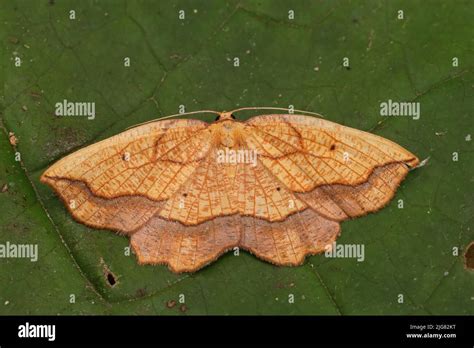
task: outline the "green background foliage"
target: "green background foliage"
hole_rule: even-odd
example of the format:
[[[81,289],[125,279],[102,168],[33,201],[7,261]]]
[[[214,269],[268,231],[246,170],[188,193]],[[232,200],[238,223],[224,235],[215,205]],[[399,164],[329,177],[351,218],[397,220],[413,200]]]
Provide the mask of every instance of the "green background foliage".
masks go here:
[[[0,314],[171,314],[474,314],[474,272],[464,269],[462,251],[474,238],[473,144],[464,138],[473,131],[473,1],[195,1],[3,1],[1,5],[3,85],[0,140],[0,186],[8,184],[8,191],[0,193],[0,243],[39,243],[39,261],[34,263],[24,259],[0,259]],[[427,165],[410,173],[390,205],[378,213],[343,223],[339,243],[365,243],[365,262],[312,256],[301,267],[276,267],[243,252],[238,257],[230,253],[195,274],[173,274],[164,266],[138,266],[134,255],[123,255],[129,239],[107,231],[94,230],[74,222],[58,198],[37,179],[48,166],[69,152],[113,135],[135,124],[176,112],[182,103],[188,111],[205,109],[228,110],[243,106],[280,106],[315,111],[336,122],[378,134],[399,143],[422,158],[431,157]],[[421,119],[379,116],[380,102],[388,100],[421,102]],[[54,104],[63,100],[96,102],[96,118],[54,116]],[[185,295],[186,309],[166,307],[167,300],[178,300],[179,293]],[[107,267],[119,282],[110,288],[103,273]],[[20,142],[15,149],[8,141],[8,132],[14,132]],[[343,56],[350,58],[350,69],[342,67]],[[22,67],[14,67],[14,57],[21,57]],[[22,163],[14,161],[15,151],[21,152]],[[178,10],[185,10],[185,20],[178,20]],[[295,20],[288,20],[288,10],[295,10]],[[69,20],[69,10],[76,10],[76,20]],[[131,67],[124,67],[124,57],[131,57]],[[240,67],[233,67],[233,57],[240,57]],[[452,67],[452,57],[459,57],[459,67]],[[404,20],[396,19],[399,9],[404,10]],[[452,161],[452,152],[459,152],[459,162]],[[288,294],[295,294],[295,304],[288,303]],[[397,294],[404,294],[404,304],[397,303]],[[404,210],[397,207],[398,199],[404,200]],[[76,296],[76,304],[69,303],[71,293]],[[453,247],[460,248],[459,256],[453,256]],[[243,119],[256,113],[238,113]],[[201,118],[211,121],[215,116],[205,115]]]

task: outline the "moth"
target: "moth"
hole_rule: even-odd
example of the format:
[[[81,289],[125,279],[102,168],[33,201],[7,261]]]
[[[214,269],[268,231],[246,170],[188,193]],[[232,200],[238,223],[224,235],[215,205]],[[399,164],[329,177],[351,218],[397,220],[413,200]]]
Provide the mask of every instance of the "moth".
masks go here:
[[[419,160],[415,155],[390,140],[317,117],[299,114],[267,114],[240,121],[234,117],[235,112],[254,108],[243,108],[228,112],[216,112],[216,121],[209,123],[194,119],[163,119],[142,124],[79,150],[59,160],[42,174],[41,181],[50,186],[63,201],[75,220],[92,228],[113,230],[130,237],[130,242],[140,264],[166,264],[174,272],[193,272],[212,262],[229,249],[241,248],[275,265],[300,265],[307,255],[323,252],[334,242],[340,233],[340,222],[376,211],[387,205],[410,170],[418,165]]]

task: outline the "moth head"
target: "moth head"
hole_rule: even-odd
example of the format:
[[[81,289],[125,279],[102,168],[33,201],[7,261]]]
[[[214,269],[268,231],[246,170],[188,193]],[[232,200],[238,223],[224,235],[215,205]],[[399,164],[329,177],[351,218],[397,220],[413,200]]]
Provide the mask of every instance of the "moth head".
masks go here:
[[[221,112],[215,119],[215,121],[230,120],[234,120],[237,118],[231,113],[233,112]]]

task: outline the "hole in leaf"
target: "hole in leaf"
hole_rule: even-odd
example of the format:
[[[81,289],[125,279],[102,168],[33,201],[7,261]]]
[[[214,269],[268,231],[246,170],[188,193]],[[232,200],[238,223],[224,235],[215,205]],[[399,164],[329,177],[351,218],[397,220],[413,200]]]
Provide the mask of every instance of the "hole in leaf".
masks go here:
[[[112,272],[108,271],[106,277],[107,275],[107,280],[108,284],[112,287],[115,286],[116,282],[116,279]]]
[[[108,286],[113,287],[117,285],[118,281],[117,276],[113,273],[105,262],[103,258],[100,258],[100,263],[102,267],[103,273],[103,275]]]
[[[276,190],[279,191],[282,189],[279,187],[277,187]]]
[[[333,150],[335,150],[335,144],[332,144],[330,148],[331,152]]]
[[[188,194],[187,193],[183,193],[182,197],[183,195],[183,197],[187,197]]]

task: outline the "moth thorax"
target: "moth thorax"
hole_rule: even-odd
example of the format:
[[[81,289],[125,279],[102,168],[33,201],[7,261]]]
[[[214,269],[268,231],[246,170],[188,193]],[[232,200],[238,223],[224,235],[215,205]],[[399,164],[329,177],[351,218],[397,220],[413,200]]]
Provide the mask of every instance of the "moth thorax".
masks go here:
[[[238,125],[231,121],[232,122],[223,122],[220,126],[219,133],[218,131],[219,137],[219,141],[220,145],[225,146],[223,147],[233,148],[241,144],[241,138],[239,129]]]

